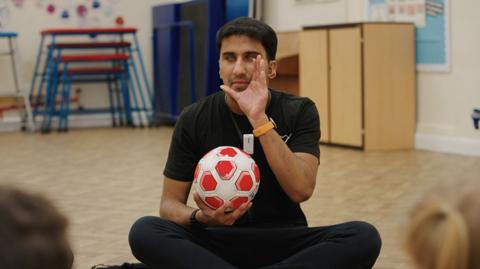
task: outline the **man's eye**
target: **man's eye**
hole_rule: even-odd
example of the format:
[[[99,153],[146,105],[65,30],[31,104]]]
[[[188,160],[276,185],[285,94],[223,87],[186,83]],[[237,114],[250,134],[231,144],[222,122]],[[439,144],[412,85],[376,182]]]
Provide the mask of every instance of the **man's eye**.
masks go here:
[[[230,61],[235,61],[235,57],[231,55],[225,55],[224,58],[225,60]]]

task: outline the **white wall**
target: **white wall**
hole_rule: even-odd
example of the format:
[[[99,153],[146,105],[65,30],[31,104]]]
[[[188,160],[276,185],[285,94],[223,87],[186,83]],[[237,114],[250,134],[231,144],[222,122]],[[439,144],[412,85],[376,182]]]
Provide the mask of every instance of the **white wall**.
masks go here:
[[[12,1],[7,1],[10,12],[10,21],[7,28],[2,30],[9,30],[18,32],[19,51],[22,61],[20,65],[23,74],[22,79],[24,87],[29,89],[40,39],[40,30],[48,28],[78,27],[79,23],[76,15],[72,14],[70,20],[66,21],[59,20],[59,13],[58,8],[55,15],[50,15],[43,9],[39,9],[36,5],[37,1],[27,0],[22,8],[17,8],[13,6]],[[89,25],[97,27],[115,27],[114,21],[116,16],[123,16],[126,27],[136,27],[138,30],[137,36],[139,40],[148,76],[151,84],[152,56],[151,37],[152,29],[151,20],[152,14],[151,7],[160,4],[178,2],[185,2],[185,0],[116,0],[113,9],[114,13],[108,17],[101,14],[97,14],[98,21],[88,19]],[[82,95],[82,103],[93,104],[103,104],[107,102],[105,91],[106,86],[103,84],[82,85],[81,88],[87,88]],[[13,87],[13,82],[11,78],[9,58],[4,57],[0,57],[0,96],[12,91]],[[5,51],[7,43],[0,39],[0,52]],[[63,2],[71,2],[69,1],[53,1],[61,6]],[[91,1],[84,1],[80,0],[76,3],[91,3]],[[95,89],[102,88],[99,91],[89,90],[91,88]],[[95,16],[95,14],[90,14],[87,16]],[[70,11],[75,13],[75,8]],[[107,3],[105,0],[100,3]],[[100,8],[97,12],[101,12]]]
[[[473,107],[480,107],[480,36],[479,32],[480,26],[480,17],[477,13],[480,9],[480,1],[472,0],[455,1],[450,1],[451,9],[450,23],[451,29],[451,59],[452,65],[450,73],[419,73],[418,80],[418,107],[417,146],[421,148],[452,152],[480,155],[480,132],[472,128],[472,122],[469,116]]]
[[[451,54],[451,73],[418,73],[418,83],[416,148],[453,153],[467,154],[480,156],[480,130],[474,130],[470,116],[473,107],[480,107],[480,17],[477,13],[480,9],[480,0],[450,0]],[[277,31],[298,30],[305,25],[353,22],[365,20],[365,0],[340,0],[324,3],[313,3],[306,5],[296,5],[294,0],[264,0],[263,19]]]
[[[322,3],[316,3],[314,2],[306,4],[296,4],[294,0],[263,0],[263,20],[273,27],[276,31],[281,31],[300,30],[303,26],[310,25],[326,24],[359,21],[363,19],[363,0],[339,0]]]

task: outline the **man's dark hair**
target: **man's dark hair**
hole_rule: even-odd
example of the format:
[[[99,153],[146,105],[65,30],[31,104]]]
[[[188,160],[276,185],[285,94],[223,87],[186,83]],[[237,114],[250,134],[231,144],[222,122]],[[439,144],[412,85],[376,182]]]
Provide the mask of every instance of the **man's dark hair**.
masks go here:
[[[25,192],[14,188],[0,186],[0,268],[11,269],[71,269],[73,262],[73,255],[66,234],[66,230],[68,223],[67,219],[55,208],[51,202],[42,196]]]
[[[227,23],[220,28],[217,33],[216,37],[216,41],[219,52],[220,51],[223,39],[234,35],[247,36],[260,42],[266,51],[268,60],[274,60],[276,56],[277,44],[277,37],[275,31],[268,25],[262,22],[252,18],[246,17],[240,17]]]

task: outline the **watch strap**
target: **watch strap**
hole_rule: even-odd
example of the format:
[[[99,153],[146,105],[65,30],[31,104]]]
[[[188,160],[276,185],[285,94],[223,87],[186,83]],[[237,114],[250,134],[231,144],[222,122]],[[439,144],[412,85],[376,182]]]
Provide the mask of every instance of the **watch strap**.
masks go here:
[[[206,225],[198,221],[196,217],[197,212],[201,210],[197,208],[198,209],[193,210],[190,216],[189,223],[190,221],[190,225],[192,228],[203,229],[207,226]]]

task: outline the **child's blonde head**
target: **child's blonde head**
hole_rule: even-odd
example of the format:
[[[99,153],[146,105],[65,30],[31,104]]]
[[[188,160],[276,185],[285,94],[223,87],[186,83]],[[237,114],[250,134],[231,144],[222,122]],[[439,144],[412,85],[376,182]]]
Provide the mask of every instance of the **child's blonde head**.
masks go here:
[[[407,229],[406,247],[407,251],[413,259],[417,266],[422,269],[467,269],[480,268],[480,263],[479,259],[480,253],[479,245],[480,215],[480,183],[476,182],[460,183],[458,182],[456,186],[444,186],[442,189],[432,192],[423,198],[413,209],[409,225]]]

